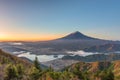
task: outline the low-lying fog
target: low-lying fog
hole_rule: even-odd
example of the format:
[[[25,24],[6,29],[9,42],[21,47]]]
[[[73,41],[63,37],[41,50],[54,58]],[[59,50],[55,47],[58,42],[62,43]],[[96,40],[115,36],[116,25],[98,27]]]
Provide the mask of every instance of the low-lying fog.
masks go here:
[[[90,52],[86,52],[82,50],[78,50],[80,51],[68,51],[65,53],[72,54],[74,57],[74,55],[85,56],[96,54],[101,54],[97,52],[96,53]]]
[[[36,57],[38,57],[38,59],[40,62],[44,62],[53,60],[64,57],[66,55],[41,55],[31,54],[30,52],[27,52],[23,53],[17,54],[18,57],[24,57],[29,59],[33,61],[35,58]],[[81,50],[79,51],[68,51],[66,52],[68,56],[69,55],[73,56],[77,55],[82,56],[86,56],[94,54],[99,54],[99,53],[85,52]]]
[[[35,61],[35,57],[37,57],[39,61],[40,62],[44,62],[54,60],[60,58],[61,58],[65,55],[38,55],[32,54],[29,52],[25,53],[23,53],[16,56],[21,57],[25,57],[33,61],[34,59]]]

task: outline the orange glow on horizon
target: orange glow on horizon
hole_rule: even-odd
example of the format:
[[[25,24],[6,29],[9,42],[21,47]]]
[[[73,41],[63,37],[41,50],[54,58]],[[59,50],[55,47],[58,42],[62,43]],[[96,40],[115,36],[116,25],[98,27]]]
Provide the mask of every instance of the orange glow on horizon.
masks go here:
[[[49,34],[49,35],[45,34],[43,35],[39,34],[35,35],[33,34],[31,35],[32,34],[27,35],[29,34],[22,35],[24,34],[19,35],[21,34],[13,34],[15,35],[8,34],[0,33],[0,41],[43,41],[52,40],[63,37],[64,36],[66,36],[64,34],[54,35]],[[90,37],[93,37],[103,39],[109,39],[107,38],[112,39],[111,37],[102,35],[94,34],[87,33],[90,35],[93,35]]]
[[[51,39],[47,38],[39,38],[41,39],[34,38],[32,39],[33,38],[29,39],[31,38],[27,39],[23,38],[25,39],[19,38],[20,39],[16,38],[18,39],[11,38],[13,39],[6,38],[2,39],[4,38],[1,39],[0,37],[0,41],[44,41],[56,39],[57,38],[49,38]]]
[[[43,36],[39,35],[41,36],[35,35],[36,36],[32,35],[33,36],[28,35],[24,35],[23,37],[23,35],[19,35],[9,36],[8,35],[6,36],[1,34],[0,37],[0,41],[44,41],[56,39],[62,37],[62,35],[41,35]]]

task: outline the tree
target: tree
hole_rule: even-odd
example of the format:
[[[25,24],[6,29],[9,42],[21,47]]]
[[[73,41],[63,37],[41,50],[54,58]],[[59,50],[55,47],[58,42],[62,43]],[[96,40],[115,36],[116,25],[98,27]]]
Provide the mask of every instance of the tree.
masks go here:
[[[18,64],[16,65],[18,77],[20,79],[22,79],[24,74],[24,69],[22,64]]]
[[[35,57],[34,64],[33,68],[32,66],[29,72],[29,74],[30,80],[38,80],[40,78],[42,71],[41,66],[40,68],[40,64],[37,57]]]
[[[40,72],[39,71],[36,67],[32,67],[30,70],[29,74],[30,80],[38,80],[40,76]]]
[[[6,74],[5,79],[6,80],[14,80],[18,78],[18,75],[17,70],[15,66],[11,64],[10,64],[6,67],[5,72]]]
[[[55,71],[54,70],[51,65],[50,65],[47,71],[51,72]]]
[[[101,71],[100,76],[101,80],[114,80],[114,75],[112,71],[110,70],[103,70],[105,71]]]
[[[37,57],[35,57],[34,64],[35,68],[39,70],[39,71],[43,71],[42,70],[40,66],[40,64]]]

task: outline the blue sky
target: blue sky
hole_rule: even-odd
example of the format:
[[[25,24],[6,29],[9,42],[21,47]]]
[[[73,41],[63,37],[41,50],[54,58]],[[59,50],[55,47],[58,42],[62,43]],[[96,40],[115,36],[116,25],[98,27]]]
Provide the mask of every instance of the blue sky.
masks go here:
[[[10,0],[1,0],[0,3],[0,28],[1,28],[0,32],[2,39],[8,39],[5,37],[9,37],[9,39],[13,40],[19,36],[19,40],[22,40],[22,36],[23,37],[28,40],[34,38],[32,39],[41,40],[51,39],[63,36],[67,34],[75,31],[79,31],[87,35],[98,38],[109,39],[116,40],[120,40],[119,33],[120,35],[120,4],[120,0]],[[13,39],[11,38],[16,37]]]

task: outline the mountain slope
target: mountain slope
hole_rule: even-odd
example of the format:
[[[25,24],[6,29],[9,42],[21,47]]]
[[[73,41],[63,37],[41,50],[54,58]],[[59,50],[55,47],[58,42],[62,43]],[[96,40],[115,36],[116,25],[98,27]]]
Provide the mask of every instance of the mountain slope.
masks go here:
[[[87,36],[77,31],[68,35],[54,40],[41,42],[37,43],[38,46],[37,47],[39,46],[43,48],[49,48],[49,50],[52,50],[48,52],[50,53],[54,53],[58,54],[59,53],[63,53],[63,54],[65,53],[61,51],[74,51],[83,50],[83,49],[98,45],[101,45],[109,43],[113,43],[113,41],[99,39]],[[44,53],[46,53],[45,51]]]
[[[26,60],[21,59],[13,55],[9,54],[5,52],[0,49],[0,80],[26,80],[25,78],[27,78],[25,75],[27,74],[23,74],[27,71],[28,71],[29,68],[33,66],[34,65]],[[21,79],[24,75],[25,77],[23,78],[25,79]],[[19,78],[19,79],[15,79],[15,78]],[[14,79],[13,78],[14,76]]]
[[[78,31],[75,32],[70,34],[64,37],[63,37],[59,39],[66,40],[71,40],[74,39],[72,40],[76,39],[87,40],[97,40],[97,38],[93,38],[85,35],[81,33]]]
[[[73,64],[67,68],[66,69],[66,70],[71,72],[79,76],[79,75],[84,77],[87,76],[89,79],[86,80],[120,80],[120,61],[115,61],[113,62],[94,62],[90,63],[80,62]],[[87,79],[82,79],[85,80]]]
[[[79,71],[86,71],[87,70],[89,72],[93,72],[91,73],[97,72],[97,71],[106,69],[110,67],[111,65],[111,63],[109,62],[93,62],[89,63],[83,62],[77,62],[79,63],[72,64],[72,65],[68,67],[69,71],[71,71],[75,69],[76,67],[79,68]]]
[[[29,61],[22,59],[19,58],[15,56],[5,52],[0,49],[0,62],[1,64],[6,63],[18,64],[19,63],[24,65],[25,66],[31,66],[32,65]]]
[[[88,48],[84,49],[84,51],[89,52],[113,52],[120,51],[120,44],[104,44],[106,45],[101,45],[95,46]]]

